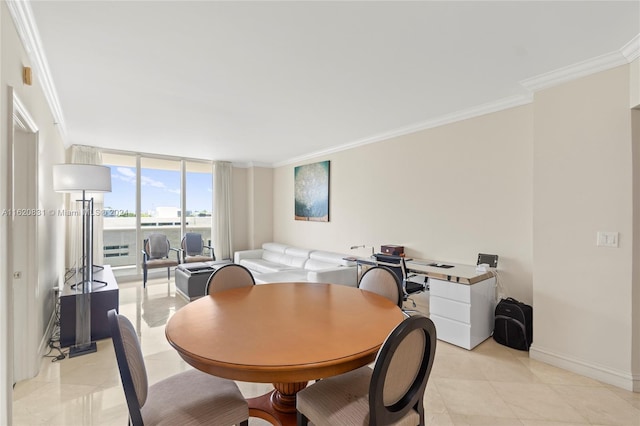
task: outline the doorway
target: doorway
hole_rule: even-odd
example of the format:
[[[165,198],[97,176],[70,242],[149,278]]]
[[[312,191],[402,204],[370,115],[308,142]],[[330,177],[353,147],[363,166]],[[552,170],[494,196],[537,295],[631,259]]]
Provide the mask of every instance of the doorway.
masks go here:
[[[39,372],[39,342],[37,328],[38,320],[42,315],[36,308],[38,281],[38,257],[37,243],[38,233],[38,217],[40,213],[38,206],[38,130],[32,118],[18,97],[11,91],[13,102],[13,128],[9,140],[11,148],[10,223],[8,237],[10,255],[9,259],[12,279],[12,301],[10,317],[13,323],[13,383],[33,377]]]

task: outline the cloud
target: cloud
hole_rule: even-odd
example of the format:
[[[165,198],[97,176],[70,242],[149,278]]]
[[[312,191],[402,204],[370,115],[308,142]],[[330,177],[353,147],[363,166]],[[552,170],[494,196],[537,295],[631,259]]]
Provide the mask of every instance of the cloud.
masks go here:
[[[166,185],[164,183],[145,176],[141,176],[141,185],[144,186],[151,186],[156,188],[167,189]]]
[[[115,174],[112,168],[112,178],[135,184],[136,175],[135,171],[130,168],[124,167],[115,167]]]
[[[135,184],[136,180],[136,174],[134,169],[125,167],[116,167],[112,169],[112,178]],[[159,181],[154,179],[147,176],[141,175],[141,186],[148,186],[164,190],[169,193],[180,194],[180,189],[172,189],[167,187],[164,182]]]

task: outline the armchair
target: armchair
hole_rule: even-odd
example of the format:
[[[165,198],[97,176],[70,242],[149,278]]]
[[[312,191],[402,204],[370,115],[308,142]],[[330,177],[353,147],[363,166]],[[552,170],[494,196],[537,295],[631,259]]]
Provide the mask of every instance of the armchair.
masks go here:
[[[215,261],[215,252],[209,241],[209,245],[205,245],[201,234],[187,232],[181,241],[182,261],[184,263]],[[210,255],[204,255],[204,249],[206,248],[210,250]]]
[[[171,267],[176,267],[180,262],[180,250],[170,247],[170,243],[165,234],[154,233],[149,235],[147,239],[144,240],[142,253],[143,257],[142,265],[143,269],[143,287],[146,287],[147,278],[149,269],[160,268],[167,268],[167,275],[169,280]],[[176,251],[176,260],[170,259],[170,251]]]

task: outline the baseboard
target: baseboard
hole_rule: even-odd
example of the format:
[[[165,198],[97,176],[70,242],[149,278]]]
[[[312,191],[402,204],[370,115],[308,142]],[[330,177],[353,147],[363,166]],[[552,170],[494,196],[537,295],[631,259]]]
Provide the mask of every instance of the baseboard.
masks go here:
[[[632,373],[617,370],[564,355],[559,354],[544,348],[539,347],[533,344],[530,349],[529,354],[530,358],[539,361],[588,377],[603,382],[629,391],[640,392],[640,374],[630,374]]]

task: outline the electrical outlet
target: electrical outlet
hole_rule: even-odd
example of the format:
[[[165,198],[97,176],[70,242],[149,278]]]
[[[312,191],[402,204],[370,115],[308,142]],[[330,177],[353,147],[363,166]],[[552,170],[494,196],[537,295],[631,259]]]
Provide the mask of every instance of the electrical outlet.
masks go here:
[[[615,248],[619,247],[619,232],[613,232],[597,231],[597,246],[602,247],[608,247]]]

